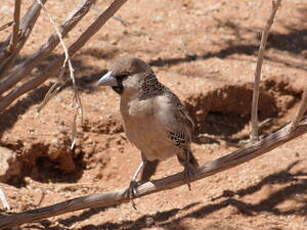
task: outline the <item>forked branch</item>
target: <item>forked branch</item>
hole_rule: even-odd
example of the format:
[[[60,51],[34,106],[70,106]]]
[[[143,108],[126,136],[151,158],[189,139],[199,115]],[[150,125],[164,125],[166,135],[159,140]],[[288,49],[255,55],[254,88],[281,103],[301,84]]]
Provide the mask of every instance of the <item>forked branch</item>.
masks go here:
[[[0,94],[2,94],[14,86],[21,80],[27,76],[32,70],[36,66],[49,55],[51,54],[55,47],[59,44],[60,40],[56,32],[49,37],[48,41],[39,48],[38,51],[33,54],[29,57],[23,62],[14,68],[14,71],[8,74],[8,76],[2,82],[0,86]],[[64,37],[86,14],[90,10],[91,5],[95,3],[95,0],[86,0],[70,15],[60,27],[61,35]],[[40,3],[36,3],[39,5],[40,7]]]
[[[15,100],[20,96],[29,91],[35,88],[43,83],[51,76],[58,72],[62,64],[65,59],[65,55],[63,54],[51,63],[44,72],[33,78],[10,92],[0,100],[0,112],[6,108]],[[94,21],[80,36],[68,49],[69,56],[72,57],[80,48],[84,46],[87,41],[114,15],[127,0],[114,0],[114,2]]]
[[[268,20],[267,20],[266,24],[262,33],[261,41],[258,53],[258,57],[256,69],[255,73],[255,77],[253,94],[252,103],[251,118],[251,122],[252,128],[250,138],[251,141],[257,141],[259,137],[258,128],[258,109],[259,93],[259,89],[263,59],[266,44],[268,37],[269,31],[273,23],[275,15],[281,3],[281,0],[272,0],[272,9],[271,14]]]
[[[212,161],[198,168],[195,173],[191,178],[192,182],[198,180],[239,165],[257,157],[307,132],[307,116],[297,125],[297,127],[290,132],[291,124],[289,124],[283,128],[267,137],[259,141],[248,144],[242,148],[235,151],[225,156]],[[70,212],[88,208],[108,207],[130,201],[125,194],[125,188],[117,191],[89,195],[69,200],[45,207],[27,211],[20,213],[13,214],[0,218],[0,229],[16,226],[26,223],[30,223],[38,221],[42,219],[59,215]],[[135,197],[138,198],[153,193],[174,188],[185,184],[184,176],[182,172],[162,179],[152,181],[139,185],[136,189]]]
[[[13,52],[8,52],[7,49],[10,43],[11,39],[13,35],[11,35],[3,42],[2,47],[3,47],[0,51],[0,79],[4,76],[5,76],[8,71],[11,67],[16,59],[19,53],[23,47],[29,37],[36,22],[39,16],[41,8],[40,4],[36,2],[34,2],[28,10],[24,17],[22,19],[20,23],[18,40],[14,49]],[[43,5],[47,0],[42,0]]]

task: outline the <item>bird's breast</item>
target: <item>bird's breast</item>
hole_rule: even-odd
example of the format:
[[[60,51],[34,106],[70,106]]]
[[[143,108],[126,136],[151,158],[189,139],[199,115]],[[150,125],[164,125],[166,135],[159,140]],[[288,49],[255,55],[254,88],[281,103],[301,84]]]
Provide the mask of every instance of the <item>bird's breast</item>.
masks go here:
[[[140,101],[131,101],[127,103],[121,101],[121,112],[124,124],[125,131],[128,138],[145,156],[149,160],[153,160],[158,159],[162,160],[167,158],[177,153],[176,152],[174,146],[170,144],[164,124],[159,115],[159,109],[155,108],[155,104],[150,100],[144,100]]]

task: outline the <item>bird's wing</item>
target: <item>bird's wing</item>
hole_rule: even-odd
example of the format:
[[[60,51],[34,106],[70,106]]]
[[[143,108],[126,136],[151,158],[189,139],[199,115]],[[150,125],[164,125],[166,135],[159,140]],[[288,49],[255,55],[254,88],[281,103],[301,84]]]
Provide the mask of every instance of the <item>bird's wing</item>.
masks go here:
[[[176,146],[181,147],[187,148],[191,141],[193,129],[194,129],[194,123],[190,116],[189,115],[186,109],[182,104],[177,96],[169,90],[167,88],[166,95],[169,99],[168,102],[170,105],[169,114],[171,122],[166,123],[166,131],[168,132],[168,136],[169,138]]]
[[[169,141],[181,150],[176,152],[177,157],[180,163],[185,167],[187,166],[187,163],[194,167],[198,167],[199,165],[197,160],[192,153],[190,147],[194,125],[193,121],[189,115],[187,110],[182,104],[176,95],[169,90],[166,94],[169,99],[169,103],[171,104],[169,113],[172,118],[173,122],[168,122],[166,126],[167,136]]]

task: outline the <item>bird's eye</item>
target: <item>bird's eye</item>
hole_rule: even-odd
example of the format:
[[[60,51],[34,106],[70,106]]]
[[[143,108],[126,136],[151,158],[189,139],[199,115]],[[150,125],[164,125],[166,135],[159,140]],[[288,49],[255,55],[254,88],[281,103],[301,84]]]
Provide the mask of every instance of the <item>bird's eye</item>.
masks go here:
[[[122,80],[128,77],[129,74],[127,73],[124,73],[117,75],[117,78],[121,80]]]

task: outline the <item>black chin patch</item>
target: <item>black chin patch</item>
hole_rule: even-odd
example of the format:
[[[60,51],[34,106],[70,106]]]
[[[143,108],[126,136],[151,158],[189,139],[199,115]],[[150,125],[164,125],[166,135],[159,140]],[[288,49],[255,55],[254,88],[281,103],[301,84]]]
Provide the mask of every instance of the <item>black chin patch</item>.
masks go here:
[[[112,86],[112,88],[116,93],[121,94],[122,94],[124,90],[123,83],[124,77],[117,76],[116,78],[117,80],[117,86]]]
[[[116,93],[121,94],[122,94],[124,89],[122,85],[118,86],[113,86],[112,88]]]

